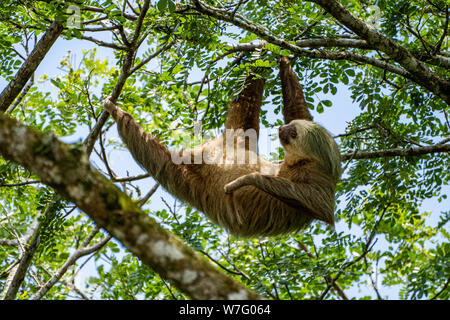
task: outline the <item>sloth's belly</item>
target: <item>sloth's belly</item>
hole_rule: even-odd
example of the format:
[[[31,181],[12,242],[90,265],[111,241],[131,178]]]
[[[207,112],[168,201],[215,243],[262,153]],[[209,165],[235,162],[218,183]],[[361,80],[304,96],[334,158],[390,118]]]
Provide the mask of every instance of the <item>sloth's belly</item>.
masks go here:
[[[189,165],[173,186],[169,186],[168,191],[181,200],[201,211],[213,222],[225,228],[235,235],[247,237],[252,236],[270,236],[297,231],[308,225],[312,220],[302,208],[294,208],[277,199],[263,191],[252,186],[245,186],[228,195],[224,191],[224,185],[242,176],[255,172],[276,175],[279,166],[266,162],[261,161],[255,165]]]
[[[215,192],[206,192],[201,206],[196,207],[215,223],[229,230],[233,235],[246,237],[253,236],[271,236],[293,232],[300,230],[308,225],[312,220],[306,212],[304,208],[294,208],[279,200],[265,192],[258,189],[252,186],[246,186],[239,189],[230,194],[226,194],[221,186],[220,190],[216,188]]]

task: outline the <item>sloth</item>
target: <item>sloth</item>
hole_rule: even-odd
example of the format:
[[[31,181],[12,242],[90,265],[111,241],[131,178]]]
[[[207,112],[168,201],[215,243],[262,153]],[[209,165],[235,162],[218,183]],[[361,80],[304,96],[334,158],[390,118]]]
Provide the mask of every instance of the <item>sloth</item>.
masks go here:
[[[244,88],[237,98],[230,102],[223,134],[199,147],[190,150],[171,151],[156,138],[144,131],[130,114],[119,108],[108,99],[105,100],[104,107],[116,121],[120,136],[137,162],[172,195],[202,212],[214,223],[224,228],[234,235],[240,237],[249,237],[272,236],[296,232],[303,229],[313,221],[320,221],[334,227],[335,188],[341,173],[340,155],[338,147],[330,134],[325,128],[314,122],[306,103],[302,89],[287,57],[281,57],[279,61],[283,103],[283,113],[285,124],[279,128],[279,138],[285,154],[284,161],[278,164],[267,161],[257,154],[256,143],[259,133],[259,119],[263,96],[265,80],[253,74],[246,78]]]

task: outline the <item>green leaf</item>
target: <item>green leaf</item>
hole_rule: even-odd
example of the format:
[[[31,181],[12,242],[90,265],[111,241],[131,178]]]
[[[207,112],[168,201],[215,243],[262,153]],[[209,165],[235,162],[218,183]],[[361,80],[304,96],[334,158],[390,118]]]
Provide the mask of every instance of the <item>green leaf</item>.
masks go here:
[[[323,113],[324,110],[322,102],[318,102],[320,103],[318,104],[316,109],[318,113]]]
[[[63,89],[64,86],[59,80],[55,79],[50,79],[51,83],[57,87],[57,88],[62,89]]]
[[[173,0],[169,0],[168,3],[169,12],[173,13],[173,11],[174,13],[176,9],[176,5],[174,1]]]
[[[346,72],[348,76],[354,77],[355,75],[355,71],[352,69],[346,69],[345,73]]]
[[[166,9],[168,5],[168,0],[159,0],[157,3],[157,7],[160,12],[165,12]]]
[[[330,84],[331,92],[334,96],[337,92],[337,87],[333,85]]]
[[[327,107],[331,107],[332,106],[332,102],[329,100],[322,100],[322,103]]]
[[[341,79],[343,84],[348,85],[349,81],[349,80],[346,74],[342,74]]]

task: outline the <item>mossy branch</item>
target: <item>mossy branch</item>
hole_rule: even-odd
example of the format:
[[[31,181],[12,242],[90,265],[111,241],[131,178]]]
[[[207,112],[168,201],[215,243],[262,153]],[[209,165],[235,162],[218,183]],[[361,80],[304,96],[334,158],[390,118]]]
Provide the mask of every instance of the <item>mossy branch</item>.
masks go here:
[[[19,164],[40,177],[42,182],[52,187],[60,194],[83,210],[99,227],[103,228],[120,242],[143,262],[193,299],[256,299],[260,297],[235,280],[227,276],[175,236],[164,229],[151,218],[146,215],[130,198],[91,166],[82,148],[62,143],[54,136],[36,131],[0,113],[0,154],[5,158]]]

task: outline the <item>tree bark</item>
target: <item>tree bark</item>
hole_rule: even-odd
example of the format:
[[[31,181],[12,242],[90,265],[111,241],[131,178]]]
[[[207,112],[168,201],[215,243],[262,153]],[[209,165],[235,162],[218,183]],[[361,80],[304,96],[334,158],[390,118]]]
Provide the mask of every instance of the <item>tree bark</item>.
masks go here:
[[[412,148],[398,148],[376,151],[365,152],[363,151],[358,151],[350,153],[342,154],[341,157],[342,160],[367,159],[376,158],[398,156],[403,156],[401,157],[410,156],[418,156],[433,153],[450,152],[450,144],[437,144],[431,146]]]
[[[7,300],[11,300],[15,299],[22,283],[26,275],[29,266],[34,256],[37,246],[38,242],[40,225],[39,221],[39,217],[37,216],[34,221],[35,222],[30,226],[29,233],[25,234],[18,242],[19,256],[17,265],[12,268],[9,273],[4,286],[2,295],[2,299]]]

